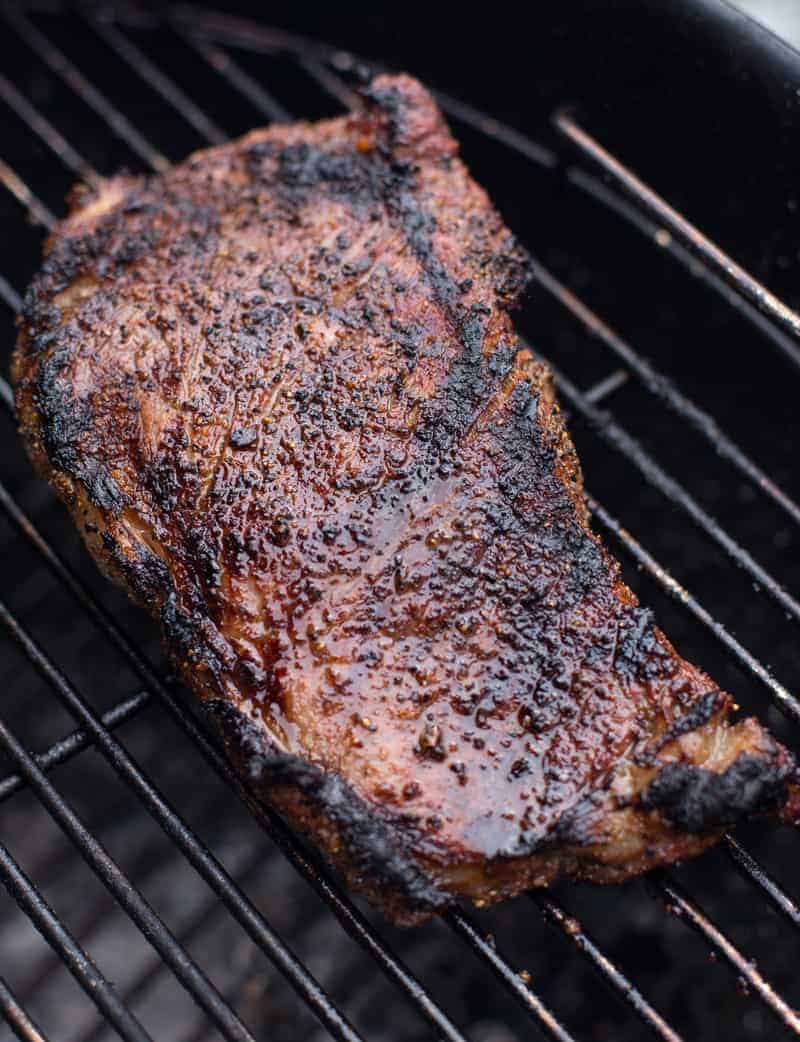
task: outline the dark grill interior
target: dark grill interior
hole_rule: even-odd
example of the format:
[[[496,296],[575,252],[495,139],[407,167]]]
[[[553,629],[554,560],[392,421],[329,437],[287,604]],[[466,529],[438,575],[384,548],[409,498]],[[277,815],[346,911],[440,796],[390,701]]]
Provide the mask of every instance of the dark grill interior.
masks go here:
[[[621,888],[561,887],[487,912],[457,912],[415,931],[396,931],[347,896],[272,813],[254,805],[164,670],[152,626],[97,575],[49,490],[33,477],[14,432],[9,387],[1,383],[5,430],[2,484],[4,695],[0,712],[0,874],[8,892],[0,913],[0,1006],[8,1024],[1,1038],[123,1039],[464,1039],[503,1042],[542,1035],[559,1040],[721,1037],[746,1040],[800,1036],[795,972],[800,910],[783,887],[799,842],[789,831],[751,825],[693,865]],[[553,362],[587,477],[595,525],[622,558],[630,584],[654,607],[668,635],[791,745],[800,703],[777,678],[793,676],[800,605],[789,591],[800,588],[796,451],[797,317],[715,256],[713,249],[635,184],[573,116],[560,116],[557,153],[442,94],[468,162],[537,259],[538,285],[521,325],[538,352]],[[332,115],[351,102],[359,64],[348,55],[252,24],[177,10],[157,18],[129,6],[81,14],[15,6],[3,8],[4,44],[0,88],[4,109],[0,209],[5,246],[0,293],[8,309],[6,345],[10,351],[18,295],[37,266],[43,232],[73,181],[126,167],[145,172],[270,119]]]

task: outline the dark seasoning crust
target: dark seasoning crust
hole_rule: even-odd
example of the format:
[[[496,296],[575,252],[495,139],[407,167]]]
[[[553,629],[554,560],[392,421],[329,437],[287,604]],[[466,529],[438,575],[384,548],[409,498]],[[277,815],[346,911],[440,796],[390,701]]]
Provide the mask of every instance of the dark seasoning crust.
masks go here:
[[[526,257],[457,158],[457,147],[426,92],[409,77],[380,77],[368,92],[365,116],[254,132],[237,143],[195,155],[173,172],[147,180],[116,177],[97,197],[79,194],[25,300],[14,370],[21,429],[35,463],[64,497],[100,565],[160,619],[169,653],[218,726],[231,756],[262,796],[308,832],[349,879],[399,921],[414,922],[460,897],[494,901],[563,873],[610,882],[698,852],[740,817],[769,811],[795,823],[799,808],[793,758],[752,720],[727,725],[733,700],[677,654],[619,579],[618,567],[588,528],[579,466],[544,367],[520,347],[507,315],[527,283]]]

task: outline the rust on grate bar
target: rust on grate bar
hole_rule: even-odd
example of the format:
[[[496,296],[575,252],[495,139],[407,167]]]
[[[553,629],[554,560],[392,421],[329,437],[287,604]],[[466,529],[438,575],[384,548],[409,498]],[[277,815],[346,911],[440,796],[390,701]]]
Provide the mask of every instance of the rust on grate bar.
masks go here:
[[[21,1005],[5,980],[0,975],[0,1008],[4,1017],[18,1038],[26,1042],[47,1042],[45,1035]]]
[[[800,1036],[800,1014],[780,996],[757,969],[753,961],[744,956],[690,897],[660,870],[646,877],[647,881],[664,902],[667,910],[697,932],[725,960],[747,987],[753,990],[770,1010],[796,1035]]]
[[[787,514],[796,524],[800,524],[800,506],[789,496],[721,429],[713,418],[681,392],[669,377],[658,371],[601,319],[596,313],[538,262],[533,260],[533,273],[538,283],[578,319],[590,333],[601,341],[620,359],[627,365],[647,391],[661,401],[690,426],[699,432],[721,457],[729,461]],[[598,404],[589,391],[583,394],[592,404]]]
[[[757,280],[629,169],[583,128],[569,112],[561,111],[555,115],[554,122],[559,131],[652,214],[733,285],[736,289],[796,336],[800,338],[800,316]]]
[[[135,1016],[121,1000],[114,987],[104,976],[93,961],[49,905],[6,848],[0,843],[0,880],[38,931],[56,953],[100,1012],[125,1042],[154,1042]]]
[[[538,906],[547,922],[559,929],[593,967],[610,989],[630,1005],[652,1033],[666,1042],[682,1042],[682,1037],[666,1022],[618,967],[597,945],[586,932],[578,920],[572,916],[545,891],[533,891],[528,895]]]

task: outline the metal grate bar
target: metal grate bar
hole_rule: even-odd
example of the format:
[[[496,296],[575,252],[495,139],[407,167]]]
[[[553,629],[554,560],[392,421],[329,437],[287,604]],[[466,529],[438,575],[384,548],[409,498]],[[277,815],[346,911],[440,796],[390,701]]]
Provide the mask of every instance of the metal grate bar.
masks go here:
[[[782,889],[762,865],[732,836],[726,835],[724,839],[725,848],[737,870],[750,882],[759,887],[782,917],[796,927],[800,927],[800,907]]]
[[[713,418],[681,392],[668,376],[656,370],[592,310],[544,267],[534,260],[533,269],[537,282],[584,325],[589,332],[600,340],[620,359],[627,365],[647,391],[662,402],[691,427],[699,432],[720,456],[728,460],[769,498],[788,514],[795,523],[800,524],[800,506],[790,497],[721,429]],[[583,395],[596,404],[587,393]]]
[[[542,354],[538,347],[535,352],[537,357],[547,362],[554,375],[557,386],[563,397],[603,440],[619,453],[640,472],[648,482],[688,516],[696,526],[718,545],[733,562],[747,572],[768,596],[796,621],[800,621],[800,603],[763,567],[700,504],[679,481],[670,475],[640,443],[607,412],[594,406],[567,377]]]
[[[185,948],[212,924],[222,910],[222,905],[213,898],[202,903],[178,936],[179,943]],[[131,1007],[141,998],[160,976],[164,966],[156,959],[141,972],[123,993],[123,1001]],[[263,850],[257,849],[247,860],[245,864],[237,873],[237,881],[240,886],[244,887],[263,871],[264,861]],[[80,1042],[98,1042],[104,1033],[105,1026],[101,1022],[96,1024],[83,1035]]]
[[[90,12],[86,17],[92,27],[111,49],[153,89],[162,97],[211,145],[220,144],[226,140],[226,135],[192,100],[171,78],[164,73],[148,58],[146,54],[109,21]]]
[[[296,53],[292,55],[296,62],[309,77],[330,97],[337,101],[344,109],[357,112],[363,108],[363,101],[361,95],[347,86],[341,78],[333,73],[325,63],[315,56],[308,53]]]
[[[56,218],[46,205],[41,201],[7,163],[0,159],[0,181],[27,211],[30,217],[34,222],[49,228],[55,223]]]
[[[20,91],[0,72],[0,96],[6,103],[26,124],[59,158],[74,174],[95,187],[99,186],[101,179],[86,161],[52,124],[36,110]]]
[[[559,1042],[576,1042],[574,1037],[529,986],[529,975],[526,971],[516,972],[496,950],[494,943],[462,910],[452,909],[443,914],[443,918],[453,930],[492,971],[497,978],[512,995],[523,1005],[549,1038]]]
[[[131,883],[140,890],[171,861],[181,861],[178,852],[170,848],[165,852],[164,837],[159,833],[137,848],[127,873]],[[75,911],[76,920],[72,928],[77,939],[85,947],[91,948],[91,940],[103,930],[115,908],[114,898],[107,890],[90,903],[80,904],[80,911]],[[18,987],[18,997],[25,1003],[32,1001],[35,995],[46,989],[49,980],[62,964],[58,954],[49,949],[47,953],[34,964],[24,983]],[[74,853],[69,845],[65,845],[58,853],[46,855],[40,863],[31,867],[30,872],[43,888],[60,879],[64,871],[74,864]],[[105,807],[102,816],[94,816],[83,822],[91,832],[97,833],[118,824],[130,805],[122,798]],[[226,793],[204,804],[196,826],[198,831],[217,822],[224,806]],[[129,999],[123,995],[123,1001],[130,1006]],[[167,967],[156,957],[163,970]]]
[[[800,1015],[777,993],[756,968],[753,962],[745,957],[686,893],[662,872],[655,872],[646,878],[663,900],[668,910],[694,930],[709,944],[716,953],[722,956],[748,989],[752,989],[769,1009],[795,1034],[800,1036]]]
[[[128,119],[92,84],[88,81],[72,62],[37,29],[14,3],[4,3],[0,9],[1,13],[36,55],[72,89],[76,94],[104,120],[116,135],[128,145],[136,155],[155,170],[164,172],[169,165],[166,159],[150,145]]]
[[[21,310],[22,304],[22,298],[4,276],[0,275],[0,297],[15,314]],[[3,381],[5,387],[10,393],[10,389],[5,381]]]
[[[742,294],[796,336],[800,338],[800,316],[772,293],[632,172],[577,123],[573,116],[565,112],[556,113],[554,121],[557,129],[648,211],[665,225],[719,274],[728,280]]]
[[[680,241],[663,228],[654,223],[630,201],[594,176],[578,168],[572,167],[565,172],[568,182],[622,219],[660,249],[665,252],[694,278],[710,289],[735,311],[742,314],[794,367],[800,368],[800,348],[793,338],[721,278],[710,268],[698,262],[698,258],[682,245]]]
[[[47,773],[55,767],[68,761],[93,744],[92,738],[85,730],[77,729],[54,743],[43,753],[36,756],[36,763],[43,772]],[[104,726],[110,729],[118,727],[136,715],[146,706],[153,702],[150,693],[142,692],[118,703],[101,717]],[[0,780],[0,802],[4,801],[26,786],[26,780],[22,774],[11,773]]]
[[[591,387],[584,391],[584,395],[591,403],[596,405],[600,402],[611,396],[614,392],[627,383],[628,379],[628,374],[626,370],[618,369],[599,381]]]
[[[251,938],[270,958],[335,1038],[358,1042],[360,1037],[306,969],[295,957],[213,855],[200,842],[150,782],[127,753],[4,605],[0,601],[0,622],[71,713],[92,736],[94,743],[114,770],[135,792],[152,815]],[[177,972],[182,983],[200,983],[187,956],[137,892],[123,888],[119,870],[110,860],[104,862],[102,849],[77,821],[69,822],[68,809],[31,756],[21,749],[8,745],[20,771],[41,798],[45,797],[48,809],[75,841],[83,856],[91,856],[92,864],[128,913],[140,928],[146,927],[146,935]],[[228,1031],[231,1038],[250,1038],[237,1022],[230,1021],[230,1013],[220,996],[218,1004],[210,997],[218,995],[207,980],[196,998],[223,1031]],[[0,742],[7,743],[0,724]]]
[[[285,108],[252,77],[227,53],[190,30],[189,26],[182,20],[176,20],[176,28],[186,43],[190,46],[217,72],[245,97],[268,120],[276,122],[287,122],[291,120],[291,116]]]
[[[94,1004],[125,1042],[154,1042],[138,1020],[120,999],[113,986],[104,976],[54,912],[5,847],[0,843],[0,880],[39,932],[58,955]]]
[[[586,932],[578,920],[569,914],[551,897],[542,891],[531,891],[528,896],[536,903],[546,920],[560,930],[567,939],[594,968],[601,978],[611,990],[629,1004],[652,1033],[666,1042],[682,1042],[681,1036],[668,1024],[627,977],[597,945]]]
[[[14,763],[42,804],[79,851],[81,856],[116,899],[147,940],[171,968],[176,977],[198,1005],[216,1025],[224,1037],[232,1042],[254,1042],[253,1037],[192,958],[183,950],[165,924],[108,854],[102,845],[82,823],[67,802],[63,799],[38,766],[33,757],[16,738],[4,722],[0,719],[0,746]],[[6,622],[7,610],[0,603],[0,618]]]
[[[0,976],[0,1011],[14,1033],[21,1042],[47,1042],[46,1038],[33,1020],[20,1004],[5,980]]]

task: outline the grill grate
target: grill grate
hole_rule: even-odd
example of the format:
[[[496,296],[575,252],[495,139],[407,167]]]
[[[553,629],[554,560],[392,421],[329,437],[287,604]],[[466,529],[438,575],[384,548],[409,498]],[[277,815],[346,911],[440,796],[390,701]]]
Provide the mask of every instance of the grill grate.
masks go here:
[[[11,611],[0,603],[0,622],[79,727],[34,756],[6,723],[0,720],[0,746],[15,770],[0,781],[0,803],[25,789],[32,791],[160,956],[121,993],[105,977],[6,847],[0,844],[0,876],[13,897],[121,1039],[138,1041],[151,1038],[132,1009],[166,964],[224,1039],[239,1040],[255,1037],[239,1016],[236,992],[226,1001],[191,955],[187,946],[221,904],[279,969],[334,1039],[357,1040],[362,1036],[251,901],[243,888],[260,867],[254,855],[234,878],[160,792],[114,732],[152,703],[161,705],[359,945],[442,1039],[463,1041],[466,1037],[332,878],[316,864],[277,815],[255,801],[218,748],[141,650],[34,526],[9,491],[0,485],[0,509],[139,679],[145,690],[117,702],[100,717]],[[537,261],[534,268],[539,285],[624,366],[583,392],[554,366],[562,400],[759,585],[758,590],[798,621],[800,604],[604,407],[628,376],[699,432],[723,458],[748,479],[794,523],[800,523],[800,508],[713,420]],[[75,811],[48,775],[90,747],[96,748],[212,890],[212,896],[176,937]],[[680,264],[696,264],[690,251],[677,240],[657,237],[665,225],[701,256],[700,280],[743,314],[793,365],[800,365],[800,352],[794,339],[800,319],[731,261],[600,146],[571,116],[559,115],[557,125],[569,140],[635,197],[636,207],[578,168],[565,171],[568,182],[664,246]],[[267,119],[286,119],[292,114],[228,52],[233,49],[291,59],[299,71],[338,104],[355,102],[346,80],[358,65],[351,57],[271,29],[213,15],[172,10],[164,18],[207,67]],[[594,519],[658,585],[760,683],[776,706],[794,723],[800,723],[799,701],[592,496],[586,497]],[[210,144],[228,139],[223,129],[127,34],[161,25],[132,7],[86,15],[94,32],[166,105]],[[19,39],[151,170],[165,170],[170,162],[38,27],[22,8],[10,5],[1,12]],[[669,873],[654,873],[648,881],[657,896],[706,943],[793,1034],[800,1036],[800,1016]],[[676,1042],[681,1038],[591,935],[549,894],[530,894],[538,909],[656,1037]],[[492,937],[461,910],[443,917],[448,927],[491,971],[548,1038],[569,1042],[575,1037],[528,979],[499,952]],[[11,81],[0,75],[0,98],[72,173],[92,183],[100,176],[68,140]],[[540,168],[556,170],[556,157],[546,148],[445,94],[437,97],[451,118]],[[792,926],[800,926],[799,907],[739,841],[727,836],[724,844],[732,864]],[[0,180],[37,223],[48,228],[56,218],[16,171],[0,161]],[[0,977],[0,1007],[11,1030],[21,1039],[45,1038],[10,987]],[[0,295],[13,312],[20,308],[17,291],[0,275]],[[11,391],[2,380],[0,400],[13,417]],[[100,1038],[102,1021],[84,1039]],[[189,1037],[206,1038],[206,1024]]]

